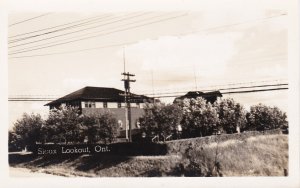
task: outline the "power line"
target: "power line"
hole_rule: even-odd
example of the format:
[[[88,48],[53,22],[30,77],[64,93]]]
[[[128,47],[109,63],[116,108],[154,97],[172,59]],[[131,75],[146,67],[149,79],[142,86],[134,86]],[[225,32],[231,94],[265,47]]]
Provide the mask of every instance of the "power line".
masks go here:
[[[237,87],[230,88],[214,89],[210,89],[200,90],[203,91],[207,92],[212,91],[224,91],[229,90],[244,89],[256,88],[263,87],[267,87],[282,86],[286,86],[289,84],[276,84],[272,85],[267,85],[253,86]],[[155,93],[158,95],[172,94],[179,93],[188,93],[185,91],[183,92],[175,92],[159,93]],[[222,94],[226,94],[228,92],[221,92]],[[142,94],[145,95],[151,95],[150,93],[148,94]]]
[[[275,88],[269,89],[253,90],[241,91],[227,92],[221,93],[224,94],[241,94],[246,93],[261,92],[270,91],[281,90],[285,90],[289,88],[286,87],[284,88]],[[182,95],[170,95],[168,96],[156,96],[153,98],[170,98],[175,97],[179,97]]]
[[[283,88],[275,88],[269,89],[253,90],[239,91],[229,92],[225,92],[221,94],[243,94],[247,93],[262,92],[272,91],[281,90],[286,90],[289,88],[287,87]],[[32,102],[37,101],[52,101],[56,99],[33,99],[29,98],[17,99],[10,99],[9,97],[8,101],[18,101],[27,102],[34,101]],[[153,98],[168,98],[179,97],[182,95],[171,95],[167,96],[156,96]]]
[[[275,84],[284,83],[288,81],[284,78],[279,78],[277,79],[261,80],[246,82],[236,82],[222,83],[214,85],[204,85],[200,87],[197,88],[199,88],[203,91],[208,91],[207,87],[208,88],[220,88],[232,87],[236,86],[239,87],[242,85],[249,85],[254,84],[256,85],[260,83],[261,84],[270,84],[277,83]],[[170,89],[156,90],[155,91],[155,92],[159,92],[170,91],[175,90],[172,88],[168,88]],[[192,87],[188,87],[184,88],[176,88],[176,90],[188,90],[192,91],[193,89],[191,90]],[[139,92],[146,93],[150,93],[153,91],[151,90],[143,90]],[[218,89],[213,89],[215,90],[217,90]]]
[[[231,83],[215,85],[210,86],[202,87],[201,91],[210,91],[221,90],[240,89],[249,88],[263,87],[280,86],[286,86],[289,84],[287,83],[268,84],[249,86],[231,87],[230,86],[246,84],[261,83],[263,83],[278,82],[282,80],[264,80],[262,81],[243,82],[235,83]],[[53,95],[55,94],[48,95],[50,94],[44,95],[40,94],[36,95],[29,94],[23,95],[16,94],[10,96],[18,96],[16,97],[8,97],[11,98],[27,98],[25,97],[34,98],[54,98],[51,96],[59,97],[57,96],[61,96],[57,94]],[[181,93],[185,93],[188,91],[184,91],[180,92],[169,92],[165,93],[161,92],[157,94],[170,94]],[[219,89],[204,89],[208,87],[219,87]],[[142,92],[144,96],[145,95],[150,95],[152,94],[147,94],[147,92]],[[160,91],[162,91],[161,89]]]
[[[264,83],[271,82],[278,82],[283,80],[285,79],[279,79],[275,80],[264,80],[258,81],[244,82],[230,83],[218,85],[214,85],[213,87],[228,86],[230,85],[231,86],[235,85],[248,84]]]
[[[8,99],[13,100],[24,100],[28,99],[39,100],[49,100],[58,99],[56,98],[51,98],[47,97],[49,98],[43,97],[13,97]]]
[[[31,20],[37,19],[38,18],[43,17],[47,15],[51,14],[53,13],[47,13],[45,14],[44,14],[37,16],[27,19],[14,23],[9,25],[9,27],[20,24],[26,22],[30,21]]]
[[[99,22],[97,21],[104,19],[102,18],[112,17],[108,15],[109,16],[102,16],[98,18],[94,19],[81,23],[69,26],[54,30],[46,32],[33,35],[25,37],[15,39],[11,40],[8,42],[9,44],[13,43],[18,42],[29,39],[42,36],[45,35],[47,35],[58,32],[70,29],[74,29],[75,28],[84,26],[92,24],[96,21]]]
[[[103,24],[90,27],[75,31],[74,31],[67,33],[61,34],[54,36],[37,40],[9,47],[10,48],[21,46],[42,41],[51,39],[76,33],[84,31],[93,29],[107,25],[113,24],[118,22],[126,20],[130,20],[130,19],[148,14],[150,13],[141,13],[143,14],[138,14],[133,16],[129,16],[132,14],[126,15],[130,17],[126,17],[121,16],[117,17],[112,17],[114,18],[104,20],[100,22],[99,23],[111,20],[113,19],[122,18],[122,19],[117,20]],[[75,26],[70,26],[62,29],[58,29],[53,31],[46,32],[42,34],[35,35],[31,37],[24,38],[24,40],[32,38],[50,34],[62,31],[84,26],[88,25],[93,24],[94,20],[92,20],[87,23],[74,25]],[[95,23],[99,22],[98,21],[97,19]],[[17,42],[21,41],[20,39],[19,41],[15,41]],[[112,16],[108,16],[106,17],[110,17]]]
[[[52,29],[57,28],[68,25],[76,23],[78,23],[88,20],[94,19],[100,16],[93,16],[95,17],[91,17],[83,19],[82,19],[75,21],[70,22],[63,24],[58,25],[46,28],[33,31],[19,34],[8,37],[9,38],[14,38],[20,36],[26,35],[39,32],[42,31],[44,31]]]
[[[18,47],[19,46],[23,46],[25,45],[34,43],[55,38],[68,35],[75,33],[80,32],[87,30],[96,28],[111,24],[126,20],[141,16],[145,14],[146,14],[148,13],[144,13],[136,15],[129,17],[127,17],[114,21],[99,25],[83,29],[71,32],[58,35],[46,38],[33,41],[29,42],[16,45],[9,47],[10,48]],[[50,32],[46,32],[48,33],[42,34],[45,35],[50,34]],[[32,46],[35,47],[37,46]],[[108,20],[110,20],[109,18]],[[65,38],[64,40],[66,40]]]
[[[274,84],[264,85],[250,86],[236,87],[230,88],[218,89],[221,90],[226,90],[241,89],[256,88],[257,87],[264,87],[279,86],[286,86],[289,84],[285,83],[283,84]]]
[[[136,43],[134,42],[129,42],[127,43],[115,44],[102,46],[98,47],[84,49],[71,51],[62,52],[52,53],[44,54],[30,55],[24,56],[10,57],[8,58],[13,59],[24,58],[37,57],[53,55],[58,55],[65,54],[76,53],[81,52],[94,50],[101,49],[116,47],[132,44]]]
[[[220,26],[216,27],[208,28],[202,30],[192,31],[194,32],[183,33],[186,34],[196,33],[198,32],[208,30],[219,29],[225,27],[230,27],[234,26],[251,22],[256,21],[270,19],[286,15],[287,14],[281,14],[279,15],[273,16],[259,19],[253,20],[251,20],[243,22],[232,24]],[[69,52],[56,53],[44,54],[40,54],[28,56],[20,56],[15,58],[18,58],[29,57],[42,56],[55,55],[69,53],[74,53],[79,51],[71,51]],[[22,50],[26,50],[27,49],[22,49],[16,52],[21,53],[28,52],[26,51],[23,52]],[[43,45],[37,45],[33,47],[42,46]],[[89,49],[84,49],[81,51],[85,51]],[[91,50],[95,49],[97,48],[91,48]],[[32,49],[35,50],[40,50],[38,49]],[[29,47],[29,49],[32,48],[32,47]],[[57,42],[59,41],[54,41]],[[44,45],[46,44],[42,44]],[[59,43],[58,45],[60,45]],[[48,47],[47,45],[46,47]],[[50,47],[52,47],[51,45]],[[10,53],[9,55],[11,55]]]
[[[61,43],[59,43],[42,47],[28,50],[24,49],[21,49],[25,51],[20,51],[13,53],[8,54],[11,55],[21,53],[32,51],[38,50],[55,46],[71,43],[75,42],[92,38],[108,35],[119,32],[126,31],[128,30],[137,28],[153,24],[163,22],[168,20],[175,19],[179,17],[185,16],[187,14],[182,14],[182,15],[166,18],[150,22],[134,26],[121,29],[116,30],[114,31],[108,32],[98,35],[97,35],[86,37],[79,39],[69,41]]]
[[[250,20],[245,21],[241,22],[219,26],[212,27],[210,28],[206,28],[202,29],[189,32],[182,33],[182,35],[185,34],[183,35],[189,34],[196,33],[204,31],[215,30],[229,27],[233,27],[234,26],[246,24],[254,22],[262,21],[271,19],[283,16],[284,16],[288,15],[286,13],[282,13],[282,14],[272,16],[261,18]]]
[[[220,92],[223,94],[238,94],[249,93],[258,92],[271,91],[282,90],[286,90],[289,88],[287,87],[278,87],[276,88],[259,89],[245,90],[236,91],[232,91]],[[7,99],[9,100],[7,101],[50,101],[55,100],[58,98],[36,97],[11,97]],[[163,95],[161,94],[157,96],[154,96],[154,98],[162,98],[179,97],[183,95]],[[176,94],[176,92],[172,92],[174,93],[167,93],[170,94]],[[148,95],[146,94],[138,94],[141,95]],[[284,85],[288,85],[286,84],[281,84]],[[262,85],[261,87],[263,87]],[[249,86],[248,88],[250,88]]]
[[[107,29],[103,29],[105,30],[85,34],[83,35],[79,35],[74,37],[66,38],[68,39],[59,40],[48,43],[32,46],[27,48],[18,50],[14,53],[13,54],[17,53],[21,53],[38,49],[39,48],[33,49],[36,47],[44,46],[44,47],[41,48],[50,47],[52,47],[54,45],[47,46],[46,46],[43,45],[53,44],[55,45],[54,46],[68,43],[74,42],[91,38],[104,35],[110,34],[109,32],[110,28],[109,30],[108,28],[108,32],[99,35],[88,37],[83,38],[71,41],[69,41],[68,40],[76,38],[85,36],[91,34],[98,34],[102,32],[107,30]],[[119,22],[120,21],[129,20],[129,19],[144,15],[144,14],[148,14],[147,13],[143,13],[143,14],[133,16],[128,18],[122,19],[105,24],[99,26],[101,26]],[[81,30],[73,32],[60,35],[44,39],[38,40],[40,41],[47,40],[53,38],[55,38],[61,36],[66,35],[77,32],[80,32],[87,29],[82,29],[84,30]],[[126,26],[131,24],[135,24],[141,22],[142,24],[145,20],[146,21],[150,19],[148,18],[147,19],[139,20],[139,22],[135,21],[130,23],[123,24],[122,26]],[[123,31],[122,29],[128,30],[129,29],[142,26],[144,25],[138,25],[136,26],[135,26],[127,28],[123,28],[120,30],[113,31],[112,33]],[[159,15],[160,16],[155,16],[150,18],[151,19],[156,18],[161,16]],[[56,43],[62,41],[66,41],[68,42],[62,43]],[[112,29],[118,29],[119,27],[120,26],[113,28]],[[159,22],[165,20],[158,20]],[[39,42],[37,41],[32,41],[35,42]],[[167,17],[166,21],[168,19]],[[147,22],[146,26],[148,24]],[[30,44],[28,43],[27,43],[25,44]],[[99,27],[98,25],[97,27]],[[90,29],[89,27],[88,29]],[[31,41],[30,43],[32,43]],[[21,45],[23,45],[22,43]],[[12,47],[14,47],[13,45]]]
[[[286,87],[282,88],[274,88],[266,89],[254,90],[240,91],[225,92],[221,94],[239,94],[246,93],[261,92],[268,91],[283,90],[287,90],[288,88],[289,87]]]
[[[45,101],[53,101],[53,99],[31,99],[27,98],[29,99],[8,99],[8,101],[14,101],[14,102],[18,101],[27,102],[27,101],[29,102],[33,101],[31,102],[38,101],[42,101],[40,102]]]

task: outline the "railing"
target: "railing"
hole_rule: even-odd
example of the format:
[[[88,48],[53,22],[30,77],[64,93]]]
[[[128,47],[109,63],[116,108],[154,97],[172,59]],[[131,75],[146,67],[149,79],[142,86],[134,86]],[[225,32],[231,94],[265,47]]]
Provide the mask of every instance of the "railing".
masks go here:
[[[168,140],[172,137],[172,133],[171,135],[167,136],[165,140],[167,141]]]
[[[156,141],[155,140],[156,138],[158,143],[159,139],[158,135],[157,134],[156,136],[152,138],[152,142]]]

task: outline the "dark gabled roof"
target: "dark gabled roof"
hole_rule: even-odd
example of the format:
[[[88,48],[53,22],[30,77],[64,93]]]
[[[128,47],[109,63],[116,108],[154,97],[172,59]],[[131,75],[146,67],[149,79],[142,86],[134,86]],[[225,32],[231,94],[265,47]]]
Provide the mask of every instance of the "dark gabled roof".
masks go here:
[[[81,89],[67,95],[51,102],[46,104],[46,106],[49,105],[55,105],[67,102],[75,101],[80,100],[85,101],[89,100],[107,102],[124,102],[124,91],[117,89],[113,88],[99,87],[92,87],[88,86]],[[143,95],[141,95],[131,94],[131,99],[133,99],[136,101],[143,102],[143,100],[151,100],[153,99]]]
[[[182,100],[186,98],[193,98],[202,97],[206,99],[212,97],[222,97],[222,95],[220,91],[216,91],[208,92],[205,93],[200,91],[191,91],[186,94],[182,96],[175,98],[175,100]]]

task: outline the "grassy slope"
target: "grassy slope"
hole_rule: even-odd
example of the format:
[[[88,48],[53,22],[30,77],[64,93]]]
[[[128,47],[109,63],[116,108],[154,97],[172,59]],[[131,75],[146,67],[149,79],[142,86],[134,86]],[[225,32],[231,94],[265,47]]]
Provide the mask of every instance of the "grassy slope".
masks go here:
[[[88,176],[92,177],[107,176],[111,177],[118,176],[179,176],[183,175],[190,176],[284,176],[284,169],[288,169],[288,136],[280,134],[245,136],[240,134],[238,139],[237,135],[227,136],[225,140],[221,137],[210,137],[173,141],[167,143],[170,151],[168,156],[147,156],[133,157],[83,156],[77,157],[56,159],[44,157],[23,159],[19,161],[15,159],[10,161],[12,166],[29,168],[35,171],[41,171],[54,174],[70,176]]]
[[[233,143],[227,145],[223,143],[219,150],[219,154],[218,158],[223,166],[224,175],[229,176],[248,175],[279,176],[284,176],[284,169],[288,169],[288,143],[287,136],[283,135],[267,135],[265,136],[251,137],[244,142]]]
[[[216,143],[216,142],[209,145],[205,146],[189,151],[184,158],[189,159],[192,163],[201,164],[195,169],[201,169],[203,176],[244,176],[284,176],[284,169],[288,169],[288,140],[287,135],[259,135],[261,136],[250,137],[244,140],[229,140],[224,142]]]

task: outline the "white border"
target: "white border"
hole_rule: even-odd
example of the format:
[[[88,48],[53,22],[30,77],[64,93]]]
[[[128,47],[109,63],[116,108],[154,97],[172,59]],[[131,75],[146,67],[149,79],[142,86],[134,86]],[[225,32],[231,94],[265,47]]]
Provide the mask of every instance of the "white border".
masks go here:
[[[41,187],[45,188],[50,187],[81,187],[85,186],[94,187],[98,187],[102,186],[107,187],[136,187],[170,187],[168,186],[177,187],[246,187],[300,187],[299,178],[300,176],[299,171],[300,167],[299,162],[299,138],[300,134],[299,125],[299,34],[299,2],[296,0],[289,0],[290,7],[288,12],[289,28],[288,46],[289,50],[289,117],[290,128],[289,143],[289,158],[289,177],[245,177],[241,178],[237,177],[233,178],[145,178],[52,178],[10,178],[8,172],[7,137],[8,124],[7,111],[8,108],[7,95],[8,88],[7,83],[7,26],[7,18],[8,12],[14,12],[23,11],[33,12],[70,11],[74,12],[95,11],[112,11],[155,10],[196,10],[199,8],[197,0],[114,0],[107,1],[95,0],[12,0],[0,1],[0,62],[0,71],[1,83],[0,87],[1,93],[0,105],[1,129],[1,143],[0,147],[1,157],[0,176],[1,174],[1,187]]]

